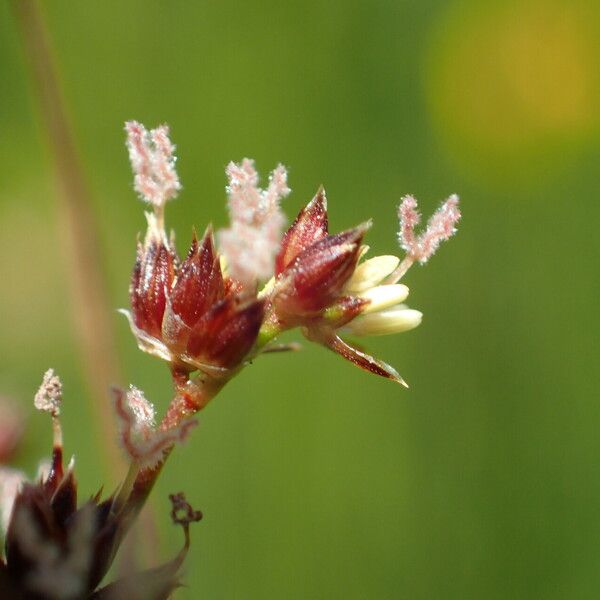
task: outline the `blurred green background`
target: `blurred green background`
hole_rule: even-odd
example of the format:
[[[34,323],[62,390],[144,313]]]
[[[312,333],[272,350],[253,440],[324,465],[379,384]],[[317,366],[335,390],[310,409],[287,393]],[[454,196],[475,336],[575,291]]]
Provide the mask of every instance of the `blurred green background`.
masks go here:
[[[284,204],[291,219],[322,182],[327,190],[333,231],[374,217],[369,243],[376,253],[396,252],[396,206],[402,194],[415,193],[427,215],[452,191],[461,195],[464,218],[459,233],[425,268],[415,267],[407,276],[412,306],[425,312],[423,326],[405,335],[368,340],[369,349],[396,367],[412,386],[409,391],[355,369],[334,355],[307,344],[301,353],[264,357],[244,371],[203,414],[190,442],[175,453],[152,498],[162,541],[152,560],[170,557],[181,545],[181,533],[169,523],[167,493],[182,490],[206,516],[195,528],[180,598],[407,599],[597,598],[600,591],[600,410],[598,389],[600,164],[600,5],[592,0],[304,2],[55,1],[42,6],[92,197],[111,312],[123,382],[138,385],[161,408],[169,401],[170,383],[166,367],[137,351],[125,321],[113,309],[125,306],[136,233],[144,228],[142,208],[132,189],[122,127],[126,118],[171,125],[184,192],[168,209],[168,224],[177,230],[179,250],[184,252],[192,227],[226,223],[224,164],[251,156],[264,175],[279,161],[290,166],[291,197]],[[116,483],[102,458],[100,433],[89,405],[67,287],[69,274],[61,247],[54,174],[16,22],[7,2],[0,5],[0,391],[28,407],[45,369],[52,365],[65,381],[64,421],[67,453],[76,453],[82,495]],[[31,472],[50,446],[50,428],[42,415],[32,413],[17,464]]]

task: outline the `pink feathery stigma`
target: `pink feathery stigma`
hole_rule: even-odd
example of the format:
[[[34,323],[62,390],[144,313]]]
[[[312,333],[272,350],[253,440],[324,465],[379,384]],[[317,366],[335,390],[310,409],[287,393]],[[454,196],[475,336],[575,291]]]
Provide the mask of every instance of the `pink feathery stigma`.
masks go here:
[[[398,215],[400,223],[400,230],[398,234],[398,238],[401,246],[407,253],[411,253],[416,244],[416,238],[414,228],[419,224],[421,217],[417,207],[417,200],[412,196],[408,195],[403,198],[398,210]]]
[[[280,201],[291,192],[287,184],[287,171],[283,165],[279,165],[271,174],[268,187],[264,190],[258,187],[258,174],[251,159],[244,158],[240,164],[231,162],[227,167],[226,172],[229,182],[227,189],[231,226],[219,232],[218,236],[220,249],[227,259],[229,274],[246,286],[252,286],[259,280],[269,278],[273,273],[275,256],[278,250],[285,218],[280,208]]]
[[[416,238],[414,229],[420,220],[420,215],[417,209],[417,201],[411,196],[405,196],[399,206],[398,213],[400,223],[399,240],[402,247],[407,253],[407,257],[413,261],[418,261],[423,264],[427,262],[436,251],[441,243],[449,239],[456,231],[456,225],[461,216],[458,205],[460,200],[457,195],[452,195],[439,207],[429,220],[426,229]]]
[[[230,216],[232,223],[238,223],[242,222],[251,225],[255,224],[255,221],[260,218],[261,208],[261,191],[258,187],[258,174],[254,167],[254,164],[252,160],[245,158],[239,165],[232,162],[229,163],[226,169],[226,173],[229,183],[226,189],[228,196],[228,204]]]
[[[135,121],[128,121],[125,126],[127,134],[127,146],[134,176],[134,188],[140,195],[143,200],[157,207],[161,207],[169,200],[176,196],[181,187],[175,168],[174,146],[169,138],[169,130],[167,126],[163,125],[149,131],[141,124]]]
[[[280,200],[288,195],[291,191],[287,183],[287,171],[283,165],[279,164],[271,174],[269,180],[269,184],[267,190],[263,192],[263,201],[265,213],[268,220],[276,216],[276,221],[279,217],[281,221],[280,225],[284,224],[284,218],[283,213],[279,212]]]
[[[441,242],[448,240],[456,231],[456,225],[461,215],[458,207],[459,199],[457,195],[451,195],[432,216],[429,220],[425,232],[419,237],[420,255],[418,259],[421,263],[425,263],[437,250]]]

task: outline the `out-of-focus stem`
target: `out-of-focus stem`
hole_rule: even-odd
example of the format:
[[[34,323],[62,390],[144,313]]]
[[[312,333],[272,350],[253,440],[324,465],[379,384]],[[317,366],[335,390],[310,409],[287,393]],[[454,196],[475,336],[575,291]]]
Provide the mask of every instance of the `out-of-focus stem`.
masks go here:
[[[43,127],[45,131],[60,190],[56,197],[61,235],[68,267],[71,300],[85,377],[102,442],[104,469],[115,479],[125,467],[122,457],[113,441],[116,437],[114,423],[107,397],[108,386],[119,380],[116,362],[116,345],[112,336],[106,289],[99,267],[100,258],[97,229],[90,205],[90,194],[84,175],[61,92],[48,35],[36,0],[13,0],[12,4],[29,64]]]

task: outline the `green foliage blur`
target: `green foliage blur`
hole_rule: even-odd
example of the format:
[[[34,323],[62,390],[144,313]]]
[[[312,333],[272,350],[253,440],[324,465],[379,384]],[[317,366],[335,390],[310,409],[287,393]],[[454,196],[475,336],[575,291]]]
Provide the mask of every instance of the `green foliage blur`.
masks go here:
[[[333,231],[375,218],[368,240],[374,254],[397,252],[395,207],[403,193],[415,194],[426,216],[451,192],[460,194],[464,216],[457,235],[424,267],[413,267],[404,281],[411,287],[410,305],[424,312],[423,326],[405,335],[367,340],[368,349],[396,367],[411,386],[409,391],[358,370],[322,348],[305,343],[303,352],[262,357],[242,373],[200,416],[200,425],[186,446],[177,450],[153,494],[152,511],[160,527],[160,545],[139,539],[143,559],[157,562],[173,555],[182,543],[180,531],[169,523],[167,494],[182,490],[206,518],[192,529],[193,543],[178,598],[251,599],[592,599],[600,593],[600,396],[598,390],[600,165],[600,6],[592,0],[416,1],[167,2],[154,0],[72,2],[59,0],[42,4],[70,114],[93,197],[113,325],[124,382],[140,387],[161,408],[169,401],[170,380],[164,364],[139,352],[117,307],[125,307],[137,233],[144,229],[143,207],[133,192],[122,124],[133,117],[151,126],[168,121],[177,147],[183,194],[168,207],[168,225],[177,231],[179,251],[184,252],[193,228],[226,223],[224,167],[229,160],[253,157],[264,175],[280,161],[289,166],[292,195],[284,202],[290,220],[323,182],[327,191]],[[0,394],[15,398],[29,414],[27,436],[15,463],[31,473],[50,445],[50,424],[28,407],[45,369],[54,366],[65,383],[64,422],[67,454],[76,454],[82,499],[105,483],[107,493],[117,484],[102,458],[102,440],[93,418],[82,370],[56,208],[57,189],[33,87],[10,5],[0,4]]]

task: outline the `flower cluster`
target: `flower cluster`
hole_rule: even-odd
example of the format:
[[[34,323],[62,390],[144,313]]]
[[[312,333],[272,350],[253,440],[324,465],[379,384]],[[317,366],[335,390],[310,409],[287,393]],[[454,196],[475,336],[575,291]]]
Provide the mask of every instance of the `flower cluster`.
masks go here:
[[[52,415],[54,435],[52,457],[49,464],[42,463],[35,481],[29,482],[24,474],[14,469],[0,468],[0,508],[5,539],[5,557],[0,559],[0,597],[9,599],[90,600],[134,598],[166,599],[179,584],[178,572],[189,547],[189,523],[200,519],[202,514],[191,509],[182,494],[172,495],[173,521],[183,527],[185,538],[184,548],[173,560],[157,568],[131,573],[126,577],[98,589],[109,568],[126,533],[141,507],[141,491],[125,480],[117,493],[103,499],[100,492],[77,507],[77,488],[73,458],[65,469],[63,462],[62,434],[59,416],[62,402],[62,384],[53,371],[48,371],[35,398],[35,407]],[[129,404],[135,410],[134,400]]]
[[[209,372],[216,377],[237,366],[249,352],[255,340],[264,317],[264,301],[244,292],[239,282],[223,274],[210,227],[199,242],[194,236],[186,258],[181,263],[176,254],[172,241],[168,239],[153,214],[148,214],[149,225],[144,243],[139,245],[130,291],[132,312],[126,312],[140,348],[172,363],[175,368],[192,371],[199,369]]]
[[[194,236],[187,257],[180,263],[171,237],[164,230],[164,202],[156,204],[154,188],[138,184],[152,170],[155,188],[173,190],[171,170],[164,182],[160,180],[161,169],[149,169],[140,157],[151,156],[159,146],[154,140],[167,130],[163,127],[148,132],[135,122],[126,126],[136,189],[155,210],[147,215],[148,227],[144,243],[140,244],[130,290],[132,312],[125,311],[140,348],[169,362],[180,383],[193,371],[200,372],[199,381],[216,380],[222,385],[249,360],[270,349],[280,332],[298,327],[307,339],[320,343],[365,370],[407,385],[394,368],[349,343],[344,336],[384,335],[410,330],[421,323],[422,313],[404,305],[409,289],[398,281],[414,261],[426,262],[442,242],[453,234],[460,215],[457,196],[451,196],[431,218],[425,231],[418,238],[413,230],[420,220],[415,199],[407,195],[399,206],[400,241],[407,254],[402,262],[397,256],[379,256],[363,261],[367,248],[362,242],[372,223],[368,221],[341,233],[329,234],[325,191],[321,188],[281,238],[280,233],[284,221],[279,201],[289,193],[286,170],[281,164],[272,172],[267,189],[258,188],[258,175],[252,160],[244,159],[240,164],[230,163],[226,168],[231,226],[219,232],[220,256],[209,227],[200,243]],[[165,144],[172,160],[172,143]],[[267,282],[259,291],[258,282]],[[146,137],[139,138],[140,127]]]
[[[161,420],[154,406],[138,388],[113,389],[113,403],[121,445],[130,462],[129,470],[117,492],[103,499],[100,492],[78,506],[73,460],[64,468],[60,415],[63,398],[62,382],[52,370],[47,371],[33,402],[37,409],[50,414],[54,433],[52,459],[32,483],[21,472],[0,465],[0,517],[5,530],[5,556],[0,558],[0,594],[1,598],[88,600],[133,598],[166,599],[178,584],[178,573],[189,546],[189,524],[203,517],[187,503],[183,494],[171,494],[173,522],[183,526],[185,545],[175,559],[158,568],[134,573],[98,590],[126,534],[144,504],[175,444],[185,441],[196,422],[192,417],[208,403],[234,375],[260,354],[293,347],[277,344],[277,337],[286,330],[298,329],[307,340],[319,343],[364,370],[406,385],[394,368],[352,344],[347,337],[392,334],[416,328],[423,314],[404,305],[410,290],[399,281],[414,262],[426,263],[442,242],[454,234],[460,215],[457,196],[451,196],[433,215],[421,235],[414,233],[420,219],[415,199],[407,195],[399,205],[400,243],[406,254],[404,258],[387,255],[365,258],[368,248],[363,241],[372,223],[368,221],[340,233],[329,233],[326,194],[321,187],[285,233],[280,201],[289,194],[286,169],[280,164],[272,173],[266,189],[261,189],[253,161],[247,159],[227,165],[230,226],[218,232],[216,245],[210,226],[199,240],[193,233],[188,253],[182,260],[176,252],[173,235],[166,235],[164,206],[182,189],[175,168],[175,149],[165,125],[151,130],[134,121],[126,123],[127,145],[134,174],[134,188],[151,209],[146,215],[148,226],[143,241],[139,242],[130,287],[130,311],[124,311],[140,349],[168,362],[175,392]],[[13,451],[15,427],[0,429],[0,458]]]

